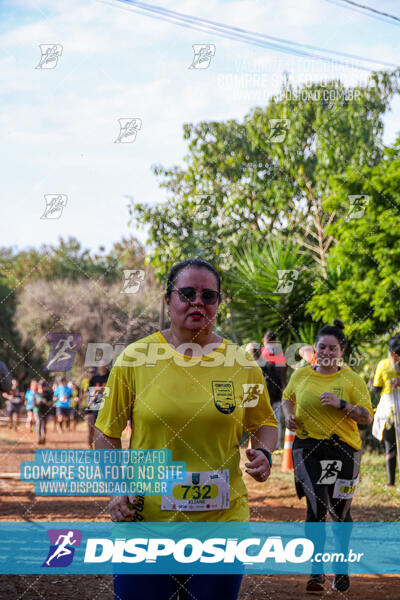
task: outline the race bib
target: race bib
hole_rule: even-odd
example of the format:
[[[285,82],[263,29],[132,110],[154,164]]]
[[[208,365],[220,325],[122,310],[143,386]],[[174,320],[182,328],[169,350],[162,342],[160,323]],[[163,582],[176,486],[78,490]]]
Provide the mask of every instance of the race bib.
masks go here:
[[[216,510],[227,509],[230,507],[230,496],[229,473],[228,469],[204,472],[187,472],[185,481],[174,485],[172,491],[171,495],[162,496],[161,501],[161,510],[194,511]]]
[[[344,479],[337,479],[335,485],[333,493],[333,497],[335,498],[348,499],[353,497],[357,489],[359,481],[358,475],[357,478],[352,480]]]

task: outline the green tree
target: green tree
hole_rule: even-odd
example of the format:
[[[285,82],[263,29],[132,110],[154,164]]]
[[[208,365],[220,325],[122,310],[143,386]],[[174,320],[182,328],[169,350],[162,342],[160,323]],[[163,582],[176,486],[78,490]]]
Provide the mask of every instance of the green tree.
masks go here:
[[[307,342],[314,331],[311,317],[305,314],[305,300],[312,297],[315,277],[312,260],[307,256],[299,252],[300,246],[290,242],[285,242],[276,235],[273,239],[261,245],[253,243],[235,253],[235,263],[227,277],[226,285],[230,296],[229,309],[231,313],[233,328],[243,342],[254,340],[259,342],[267,329],[274,330],[285,347],[294,342]]]
[[[233,265],[233,249],[247,244],[252,240],[261,241],[271,232],[294,237],[318,264],[323,277],[327,279],[327,255],[333,240],[325,231],[336,215],[324,209],[324,200],[331,194],[330,177],[342,173],[350,166],[356,169],[379,162],[381,156],[382,118],[394,93],[398,91],[399,70],[391,74],[383,73],[373,74],[365,85],[348,89],[337,81],[307,85],[296,91],[288,81],[284,84],[281,96],[270,100],[265,108],[254,108],[240,123],[235,120],[203,122],[183,125],[184,139],[189,141],[185,167],[156,165],[153,172],[161,179],[160,185],[167,190],[168,202],[153,206],[134,202],[130,208],[132,220],[148,228],[148,240],[152,247],[151,256],[158,277],[174,262],[192,255],[200,255],[227,270]],[[282,141],[277,141],[275,119],[285,119]]]
[[[329,256],[330,271],[338,273],[333,287],[321,284],[306,308],[317,318],[327,320],[339,317],[345,322],[355,340],[367,344],[379,336],[392,334],[399,331],[400,325],[399,289],[400,255],[400,137],[392,148],[385,148],[380,164],[370,167],[366,166],[361,169],[350,168],[342,175],[332,181],[332,194],[326,202],[326,210],[336,210],[338,217],[328,230],[336,239]]]
[[[58,245],[43,245],[38,248],[19,250],[12,248],[0,248],[0,358],[21,378],[28,377],[30,371],[38,371],[43,367],[42,352],[44,347],[39,345],[39,339],[48,331],[64,331],[60,312],[48,310],[48,305],[54,292],[53,305],[58,299],[57,291],[61,284],[86,283],[86,288],[91,288],[91,295],[95,297],[99,288],[105,296],[110,286],[122,287],[124,276],[123,269],[144,269],[146,282],[153,286],[154,280],[152,269],[145,265],[145,252],[143,246],[132,237],[118,241],[108,252],[101,246],[96,253],[85,249],[76,238],[70,237],[65,240],[60,238]],[[66,315],[74,306],[76,294],[72,286],[64,298]],[[36,289],[30,285],[39,284],[38,288],[47,290],[45,294],[39,294],[43,306],[36,303],[34,294],[30,299],[28,293]],[[134,310],[128,319],[122,321],[136,336],[135,327],[136,314]],[[54,291],[43,284],[53,282],[56,287]],[[116,295],[120,306],[124,305],[124,298]],[[121,307],[115,305],[115,315],[121,311]],[[81,285],[77,291],[83,291],[85,286]]]

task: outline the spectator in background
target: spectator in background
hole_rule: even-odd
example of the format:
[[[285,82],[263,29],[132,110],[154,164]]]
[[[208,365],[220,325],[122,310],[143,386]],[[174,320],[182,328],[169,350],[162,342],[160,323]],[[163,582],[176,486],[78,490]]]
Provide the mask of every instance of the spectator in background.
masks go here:
[[[69,430],[70,422],[70,411],[71,403],[72,391],[67,385],[66,377],[62,377],[59,384],[54,392],[54,398],[56,401],[56,411],[57,415],[58,429],[59,433],[62,433],[63,429],[63,423],[65,424],[65,428]]]
[[[56,402],[54,398],[54,393],[57,388],[57,382],[53,382],[49,389],[52,395],[53,400],[51,404],[48,409],[46,423],[51,420],[53,421],[53,432],[57,432],[57,423],[56,406]]]
[[[90,380],[89,384],[88,393],[87,407],[85,411],[85,417],[88,428],[88,445],[90,449],[93,448],[94,440],[95,424],[98,412],[102,404],[103,394],[109,375],[109,371],[104,361],[100,361],[99,367],[98,369],[99,373],[94,375]]]
[[[34,419],[35,395],[37,391],[38,387],[38,383],[36,379],[32,379],[30,383],[30,387],[25,394],[25,408],[27,412],[26,428],[30,433],[32,430]]]
[[[254,359],[261,368],[267,387],[270,399],[271,406],[278,422],[278,439],[276,449],[280,449],[281,429],[280,419],[281,417],[281,402],[283,389],[281,379],[277,367],[273,362],[269,362],[262,356],[260,346],[254,340],[246,345],[246,350]]]
[[[80,397],[79,407],[81,412],[87,410],[87,403],[89,394],[88,391],[90,381],[97,373],[97,367],[86,367],[86,376],[82,380],[80,386],[80,394],[79,399]]]
[[[35,395],[35,405],[37,410],[36,417],[36,425],[37,443],[40,445],[44,445],[46,440],[46,421],[48,416],[49,410],[52,406],[53,395],[48,386],[46,380],[41,379],[38,384],[38,389]]]
[[[72,430],[75,431],[79,418],[79,390],[77,386],[73,381],[69,381],[67,385],[71,389],[72,393],[71,401],[70,414],[70,420],[72,423]]]
[[[301,357],[305,362],[304,366],[307,366],[307,364],[313,366],[317,364],[317,358],[316,353],[313,346],[311,345],[303,345],[299,350],[299,354]]]
[[[262,339],[263,345],[261,349],[261,355],[269,364],[274,364],[278,371],[280,377],[282,390],[286,386],[287,382],[286,371],[286,359],[283,353],[281,344],[276,335],[273,331],[267,331]]]
[[[395,407],[394,402],[394,390],[400,387],[400,335],[395,335],[388,340],[388,357],[379,362],[376,370],[373,384],[374,390],[380,394],[380,400],[375,412],[372,433],[379,440],[384,442],[385,452],[385,460],[387,475],[387,480],[386,487],[391,487],[395,485],[396,458],[397,449],[396,440],[396,434],[394,420]]]
[[[7,411],[9,418],[9,427],[10,429],[14,427],[15,431],[17,431],[19,423],[19,416],[21,408],[24,402],[23,399],[23,395],[20,389],[18,380],[14,378],[12,381],[11,390],[7,393],[3,392],[3,396],[5,397],[6,401],[6,405]]]

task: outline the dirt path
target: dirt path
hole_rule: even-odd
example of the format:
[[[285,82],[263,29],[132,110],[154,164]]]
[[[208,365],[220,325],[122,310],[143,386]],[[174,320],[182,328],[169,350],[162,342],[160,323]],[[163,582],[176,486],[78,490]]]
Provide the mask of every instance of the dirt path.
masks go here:
[[[104,498],[79,497],[63,498],[34,497],[33,484],[2,478],[0,482],[0,521],[108,521],[108,500]],[[400,576],[353,576],[350,591],[346,594],[332,592],[328,580],[325,593],[311,595],[304,592],[306,576],[265,575],[261,576],[246,576],[242,584],[240,600],[300,600],[314,598],[333,598],[347,597],[357,600],[400,600]],[[0,580],[0,600],[76,600],[113,600],[112,577],[108,575],[71,575],[9,576],[1,575]],[[295,497],[293,486],[285,488],[274,487],[268,490],[268,496],[263,491],[251,497],[251,520],[272,521],[302,521],[304,517],[304,503]],[[35,436],[22,430],[16,433],[0,427],[0,469],[2,473],[18,473],[20,462],[34,460]],[[60,436],[49,429],[47,448],[86,448],[84,424],[80,424],[78,430]],[[354,509],[355,519],[377,521],[377,507],[372,506],[368,510]],[[385,515],[380,514],[379,520],[385,519]]]

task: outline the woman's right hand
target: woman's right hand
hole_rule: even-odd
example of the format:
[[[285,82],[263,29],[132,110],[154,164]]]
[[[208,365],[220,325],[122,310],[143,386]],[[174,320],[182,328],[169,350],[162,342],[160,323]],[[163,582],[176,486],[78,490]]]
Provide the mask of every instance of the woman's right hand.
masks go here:
[[[291,414],[289,415],[285,415],[285,427],[291,431],[295,431],[298,427],[297,421],[296,420],[295,415]]]
[[[396,377],[396,378],[391,379],[391,384],[392,388],[396,388],[400,387],[400,378]]]
[[[137,501],[136,496],[113,496],[110,501],[109,508],[110,506],[110,512],[111,520],[115,522],[129,522],[133,520],[135,513],[135,505]]]

